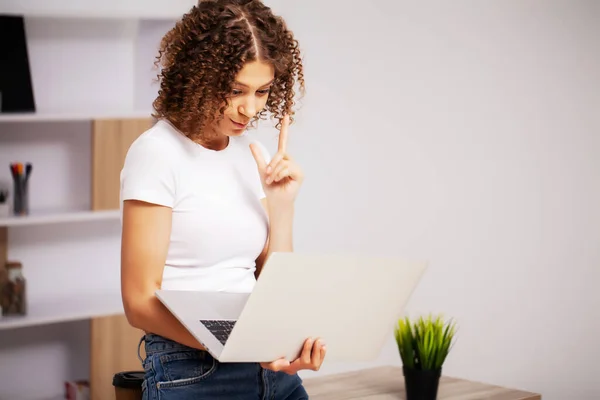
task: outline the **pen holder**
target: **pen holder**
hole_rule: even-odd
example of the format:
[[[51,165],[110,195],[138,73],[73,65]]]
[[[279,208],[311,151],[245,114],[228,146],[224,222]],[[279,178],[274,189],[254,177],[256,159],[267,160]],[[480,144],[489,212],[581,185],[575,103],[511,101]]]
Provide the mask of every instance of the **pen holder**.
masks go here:
[[[33,167],[31,163],[11,163],[10,168],[13,179],[14,190],[13,191],[13,213],[16,215],[25,215],[29,214],[29,208],[28,183]]]
[[[28,181],[24,179],[19,179],[14,181],[13,202],[13,213],[17,215],[25,215],[29,214],[29,206],[28,185]]]

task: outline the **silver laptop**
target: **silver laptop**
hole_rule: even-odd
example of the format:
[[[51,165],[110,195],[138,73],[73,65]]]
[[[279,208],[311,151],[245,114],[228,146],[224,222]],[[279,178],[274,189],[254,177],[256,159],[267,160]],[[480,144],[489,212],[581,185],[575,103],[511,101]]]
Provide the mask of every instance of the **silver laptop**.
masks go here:
[[[321,255],[293,253],[273,253],[265,264],[252,293],[206,292],[170,290],[157,290],[156,296],[212,355],[221,362],[266,362],[285,357],[289,360],[297,358],[307,337],[320,338],[327,344],[326,361],[360,362],[374,360],[379,356],[385,343],[389,338],[409,299],[427,266],[426,262],[408,261],[396,259],[345,255]]]

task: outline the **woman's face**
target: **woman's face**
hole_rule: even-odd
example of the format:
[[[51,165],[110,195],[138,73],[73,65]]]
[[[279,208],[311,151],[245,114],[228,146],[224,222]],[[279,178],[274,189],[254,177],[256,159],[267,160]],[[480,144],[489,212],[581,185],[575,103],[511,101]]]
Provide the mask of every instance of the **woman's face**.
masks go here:
[[[228,106],[224,113],[224,118],[217,123],[215,128],[217,132],[225,136],[238,136],[244,133],[249,122],[256,115],[265,107],[270,92],[270,88],[274,78],[274,69],[272,65],[259,61],[248,62],[239,72],[233,84]]]

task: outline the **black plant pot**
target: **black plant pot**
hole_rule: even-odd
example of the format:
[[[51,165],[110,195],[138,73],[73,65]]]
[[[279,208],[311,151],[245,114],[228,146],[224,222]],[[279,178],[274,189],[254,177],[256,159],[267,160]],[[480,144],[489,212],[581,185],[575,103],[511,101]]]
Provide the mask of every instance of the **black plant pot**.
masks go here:
[[[403,371],[405,383],[406,400],[436,400],[438,391],[439,383],[441,375],[441,368],[436,370],[419,370],[403,367]]]

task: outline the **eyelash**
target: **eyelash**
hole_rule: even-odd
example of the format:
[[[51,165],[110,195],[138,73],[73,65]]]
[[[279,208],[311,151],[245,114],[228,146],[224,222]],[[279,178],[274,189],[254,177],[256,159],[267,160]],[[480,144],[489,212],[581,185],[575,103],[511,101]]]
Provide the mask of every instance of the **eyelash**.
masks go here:
[[[263,89],[265,90],[260,90],[256,92],[260,94],[261,95],[267,95],[270,91],[270,89]],[[241,94],[242,92],[239,90],[233,90],[232,93],[233,96],[236,96]]]

